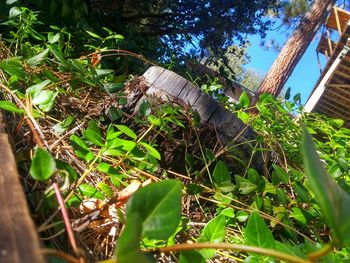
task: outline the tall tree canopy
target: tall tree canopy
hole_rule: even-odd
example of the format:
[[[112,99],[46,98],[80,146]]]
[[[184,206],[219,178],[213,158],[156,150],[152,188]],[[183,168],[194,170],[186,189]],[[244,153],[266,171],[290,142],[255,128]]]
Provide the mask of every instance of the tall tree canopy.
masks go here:
[[[72,1],[64,0],[28,0],[23,4],[28,4],[31,8],[44,11],[40,14],[48,20],[55,19],[61,23],[78,25],[86,28],[92,19],[97,19],[99,23],[108,27],[126,37],[140,37],[144,40],[151,39],[163,40],[162,44],[180,48],[176,51],[185,50],[191,43],[202,49],[209,48],[216,51],[231,45],[238,40],[243,40],[245,35],[258,33],[263,35],[272,23],[264,18],[268,10],[275,9],[278,4],[277,0],[232,1],[228,0],[187,1],[153,0],[148,1],[134,0],[76,0]]]
[[[320,26],[324,21],[329,11],[336,1],[334,0],[315,0],[309,10],[301,20],[298,26],[296,27],[291,36],[286,43],[265,77],[259,89],[260,94],[266,92],[277,96],[280,92],[299,61],[303,55]]]

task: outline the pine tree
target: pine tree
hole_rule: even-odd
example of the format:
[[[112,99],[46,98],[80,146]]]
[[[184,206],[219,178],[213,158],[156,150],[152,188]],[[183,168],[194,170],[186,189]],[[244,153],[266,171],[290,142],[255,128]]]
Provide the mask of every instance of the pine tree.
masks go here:
[[[325,20],[331,8],[335,4],[335,0],[315,0],[310,8],[303,18],[302,18],[290,37],[283,47],[279,55],[274,62],[259,88],[259,93],[269,93],[276,96],[280,93],[284,85],[293,71],[295,67],[305,52],[320,26]]]

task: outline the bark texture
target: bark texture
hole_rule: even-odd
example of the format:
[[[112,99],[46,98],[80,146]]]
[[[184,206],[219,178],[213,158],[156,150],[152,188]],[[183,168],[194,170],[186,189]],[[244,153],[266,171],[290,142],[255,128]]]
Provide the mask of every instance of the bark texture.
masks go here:
[[[315,0],[309,10],[302,19],[282,49],[279,55],[274,62],[261,84],[258,93],[269,93],[276,96],[280,93],[286,82],[308,47],[320,26],[325,20],[328,14],[335,2],[335,0]]]

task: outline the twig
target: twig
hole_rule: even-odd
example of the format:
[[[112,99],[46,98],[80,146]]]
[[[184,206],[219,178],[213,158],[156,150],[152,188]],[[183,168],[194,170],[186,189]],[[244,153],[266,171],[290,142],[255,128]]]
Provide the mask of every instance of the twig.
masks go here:
[[[83,262],[83,260],[81,256],[80,255],[74,236],[71,224],[70,225],[68,214],[64,204],[64,202],[58,186],[57,183],[53,183],[53,188],[54,188],[57,200],[61,208],[61,211],[62,215],[66,228],[68,236],[69,241],[73,249],[73,250],[77,256],[80,256],[80,262]]]
[[[27,116],[34,127],[33,126],[33,131],[36,131],[39,135],[42,141],[42,142],[46,148],[49,148],[47,141],[46,143],[45,137],[42,131],[41,130],[40,126],[36,121],[29,110],[28,109],[24,104],[17,96],[13,91],[6,86],[1,83],[0,82],[0,87],[3,89],[13,97],[14,99],[20,106],[24,111],[26,115]]]
[[[287,254],[276,250],[239,244],[234,244],[224,243],[220,244],[212,243],[197,243],[193,244],[181,244],[170,246],[165,247],[153,250],[150,252],[170,253],[168,252],[179,251],[191,250],[198,249],[210,249],[208,248],[216,249],[239,250],[237,251],[250,252],[270,256],[293,263],[311,263],[312,261]]]

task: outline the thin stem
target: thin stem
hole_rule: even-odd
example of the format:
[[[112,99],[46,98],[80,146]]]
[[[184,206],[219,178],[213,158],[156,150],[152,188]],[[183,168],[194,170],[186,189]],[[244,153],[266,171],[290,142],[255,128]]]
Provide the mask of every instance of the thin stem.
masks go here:
[[[276,250],[257,247],[239,244],[233,244],[223,243],[219,244],[211,243],[198,243],[194,244],[180,244],[161,248],[155,251],[162,253],[168,253],[174,251],[181,251],[199,249],[209,249],[207,248],[217,249],[238,250],[244,252],[251,252],[268,256],[270,256],[293,263],[311,263],[312,261],[287,254]]]

